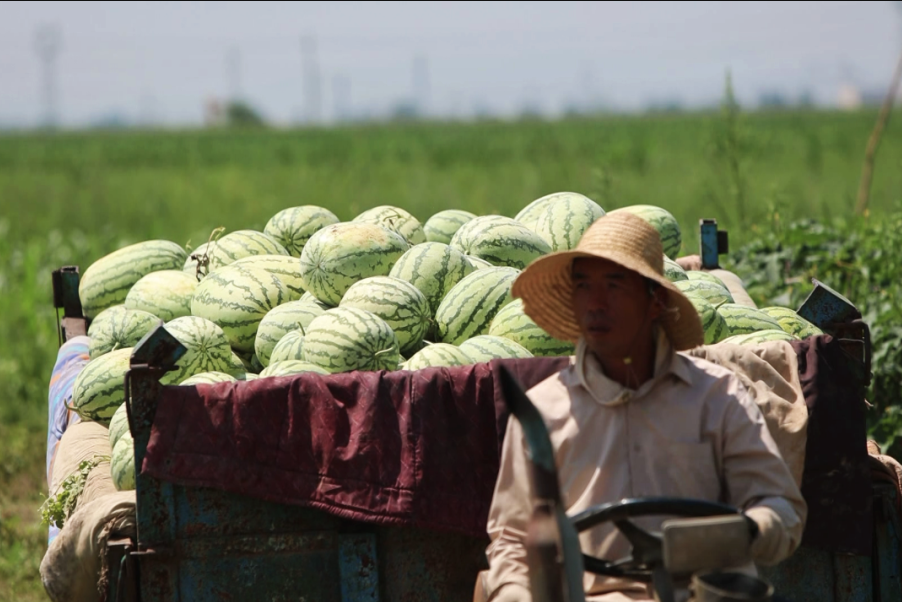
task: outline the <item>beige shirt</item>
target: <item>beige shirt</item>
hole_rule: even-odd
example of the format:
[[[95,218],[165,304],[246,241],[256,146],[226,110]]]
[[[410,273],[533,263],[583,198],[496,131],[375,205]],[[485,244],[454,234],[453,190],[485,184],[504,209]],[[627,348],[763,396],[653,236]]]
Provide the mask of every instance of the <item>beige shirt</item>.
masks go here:
[[[752,550],[758,564],[775,564],[793,552],[800,542],[808,507],[768,430],[760,410],[735,374],[719,365],[683,352],[674,353],[663,334],[659,338],[654,377],[637,390],[627,390],[604,375],[598,362],[581,341],[569,366],[526,392],[544,417],[555,452],[563,501],[570,516],[602,503],[647,496],[686,497],[727,503],[743,509],[758,523],[762,533]],[[521,425],[512,415],[508,424],[499,472],[487,526],[490,543],[486,551],[490,566],[487,584],[490,596],[507,583],[529,587],[524,538],[531,511],[531,477]],[[579,534],[584,553],[611,560],[627,557],[630,545],[610,522]],[[588,594],[615,590],[645,592],[645,585],[586,573],[583,581]],[[633,522],[656,531],[667,517],[642,517]]]

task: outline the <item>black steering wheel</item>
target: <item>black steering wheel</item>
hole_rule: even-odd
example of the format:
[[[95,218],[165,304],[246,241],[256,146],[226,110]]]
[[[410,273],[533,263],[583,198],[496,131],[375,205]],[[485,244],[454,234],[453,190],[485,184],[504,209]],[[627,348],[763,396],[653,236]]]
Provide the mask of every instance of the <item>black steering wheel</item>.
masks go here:
[[[663,539],[661,535],[648,532],[634,524],[630,518],[652,515],[672,515],[680,517],[700,517],[742,514],[737,508],[725,504],[694,499],[665,497],[647,497],[626,499],[593,507],[569,518],[578,533],[611,521],[631,544],[631,555],[617,560],[608,560],[582,554],[585,570],[600,575],[626,578],[652,584],[656,573],[663,569]]]

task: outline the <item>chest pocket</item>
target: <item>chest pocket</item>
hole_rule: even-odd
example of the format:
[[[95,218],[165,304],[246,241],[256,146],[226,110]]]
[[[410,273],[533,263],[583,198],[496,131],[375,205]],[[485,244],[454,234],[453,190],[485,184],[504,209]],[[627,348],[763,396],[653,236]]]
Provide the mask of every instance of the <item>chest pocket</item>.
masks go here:
[[[686,442],[669,440],[659,440],[643,454],[638,454],[637,469],[634,473],[634,484],[637,495],[644,496],[649,495],[701,499],[711,501],[722,501],[722,484],[711,442]]]

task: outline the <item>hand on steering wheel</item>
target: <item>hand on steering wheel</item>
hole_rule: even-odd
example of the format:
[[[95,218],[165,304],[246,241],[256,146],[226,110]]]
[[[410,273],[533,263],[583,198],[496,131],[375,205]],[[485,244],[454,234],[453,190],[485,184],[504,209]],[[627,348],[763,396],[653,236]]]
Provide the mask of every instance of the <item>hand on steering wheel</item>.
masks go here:
[[[635,525],[629,518],[652,515],[672,515],[680,517],[700,517],[742,514],[738,509],[729,505],[701,500],[665,497],[651,497],[622,500],[593,507],[569,518],[578,533],[612,521],[632,546],[630,556],[616,560],[603,559],[583,554],[585,570],[600,575],[627,578],[646,583],[653,582],[655,570],[663,567],[663,540],[661,535],[651,533]],[[757,524],[746,516],[753,536],[757,533]]]

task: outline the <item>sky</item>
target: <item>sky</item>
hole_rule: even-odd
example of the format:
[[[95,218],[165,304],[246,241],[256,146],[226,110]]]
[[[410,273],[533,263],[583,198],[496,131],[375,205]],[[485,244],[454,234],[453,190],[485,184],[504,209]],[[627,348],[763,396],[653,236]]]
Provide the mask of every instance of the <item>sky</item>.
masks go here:
[[[721,97],[728,68],[740,102],[752,106],[767,91],[778,91],[794,101],[807,91],[818,104],[834,105],[842,85],[884,94],[902,46],[902,8],[891,2],[132,2],[0,2],[0,125],[25,127],[40,124],[47,114],[44,61],[38,51],[37,31],[47,23],[59,31],[52,71],[59,124],[76,128],[118,115],[132,122],[194,126],[203,122],[205,102],[239,95],[274,123],[293,123],[307,116],[305,68],[314,63],[320,76],[320,119],[330,123],[340,114],[384,115],[403,101],[418,100],[428,114],[466,117],[480,110],[513,115],[528,106],[551,114],[572,106],[600,106],[616,110],[640,110],[652,104],[677,101],[688,107],[710,105]]]

